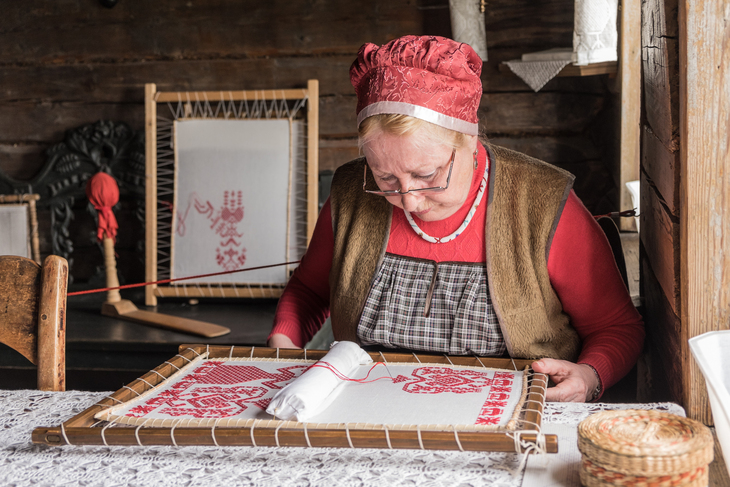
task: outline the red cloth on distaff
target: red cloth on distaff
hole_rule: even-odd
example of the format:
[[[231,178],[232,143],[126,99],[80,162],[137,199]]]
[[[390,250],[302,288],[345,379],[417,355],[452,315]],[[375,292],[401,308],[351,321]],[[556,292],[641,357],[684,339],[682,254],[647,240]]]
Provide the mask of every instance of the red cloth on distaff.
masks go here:
[[[636,362],[643,345],[644,329],[641,317],[633,305],[617,267],[609,244],[602,230],[575,194],[571,191],[556,230],[548,259],[548,271],[552,285],[582,342],[582,347],[578,362],[592,365],[598,371],[604,391],[626,374]],[[307,252],[289,282],[279,302],[271,334],[281,333],[289,337],[297,346],[303,346],[319,329],[329,314],[329,276],[333,252],[333,238],[330,204],[328,200],[321,211]],[[485,262],[484,231],[487,195],[485,195],[469,226],[457,239],[444,244],[430,244],[413,232],[401,209],[394,207],[393,220],[387,252],[439,261]],[[476,195],[486,162],[482,148],[468,198],[462,208],[449,218],[434,222],[416,221],[423,231],[432,236],[447,236],[462,223]]]
[[[117,221],[111,208],[119,202],[119,188],[114,178],[108,174],[101,171],[90,178],[86,186],[86,194],[90,202],[98,212],[98,222],[97,237],[99,241],[102,241],[105,233],[110,239],[115,240],[118,227]]]

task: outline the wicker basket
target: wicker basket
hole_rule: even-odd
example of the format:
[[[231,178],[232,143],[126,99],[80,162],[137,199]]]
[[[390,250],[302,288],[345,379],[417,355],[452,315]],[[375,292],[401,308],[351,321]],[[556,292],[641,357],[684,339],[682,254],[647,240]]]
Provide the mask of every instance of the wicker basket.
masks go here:
[[[710,430],[699,422],[667,413],[643,410],[622,410],[596,413],[581,422],[578,429],[578,445],[582,455],[580,478],[583,485],[588,487],[601,486],[630,486],[635,487],[704,486],[708,485],[708,465],[713,459],[713,439]]]

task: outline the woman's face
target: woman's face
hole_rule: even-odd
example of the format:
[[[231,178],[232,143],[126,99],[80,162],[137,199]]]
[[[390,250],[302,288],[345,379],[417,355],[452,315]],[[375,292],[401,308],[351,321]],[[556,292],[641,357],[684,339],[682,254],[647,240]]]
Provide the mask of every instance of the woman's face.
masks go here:
[[[363,149],[369,167],[379,188],[383,190],[395,190],[406,191],[412,189],[445,186],[448,174],[453,148],[417,135],[399,136],[378,132],[369,138]],[[452,173],[449,186],[444,192],[416,192],[385,197],[390,203],[411,213],[426,221],[436,221],[445,219],[452,215],[463,205],[467,198],[473,175],[473,153],[476,148],[476,137],[472,137],[466,146],[456,150]]]

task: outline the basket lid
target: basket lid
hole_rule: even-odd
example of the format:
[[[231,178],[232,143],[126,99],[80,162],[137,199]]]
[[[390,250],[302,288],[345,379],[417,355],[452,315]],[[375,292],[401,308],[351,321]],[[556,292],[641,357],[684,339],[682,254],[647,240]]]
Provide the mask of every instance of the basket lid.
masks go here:
[[[712,461],[714,444],[710,429],[694,420],[663,412],[648,410],[602,411],[592,415],[580,423],[578,430],[578,446],[584,457],[606,469],[632,475],[674,475],[707,465]]]

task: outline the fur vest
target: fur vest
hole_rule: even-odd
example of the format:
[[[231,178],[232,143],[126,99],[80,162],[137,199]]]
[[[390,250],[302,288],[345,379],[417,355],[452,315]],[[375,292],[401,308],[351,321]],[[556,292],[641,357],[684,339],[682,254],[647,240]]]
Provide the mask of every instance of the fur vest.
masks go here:
[[[580,341],[549,281],[547,263],[552,239],[575,176],[566,171],[520,153],[496,146],[487,146],[490,158],[486,237],[486,262],[489,290],[510,357],[532,359],[547,357],[576,361],[580,348]],[[333,177],[330,197],[334,238],[334,250],[330,278],[330,308],[333,332],[336,340],[358,341],[356,333],[361,314],[373,280],[387,248],[393,208],[383,197],[365,193],[362,189],[364,157],[342,165]]]

